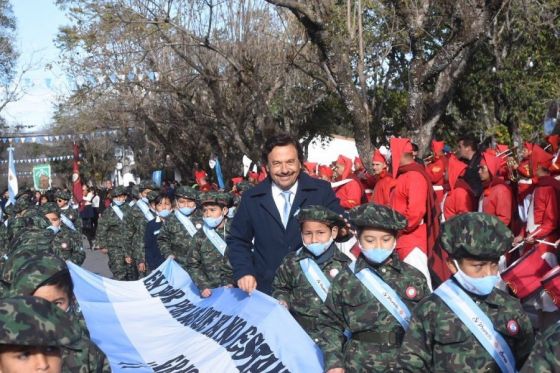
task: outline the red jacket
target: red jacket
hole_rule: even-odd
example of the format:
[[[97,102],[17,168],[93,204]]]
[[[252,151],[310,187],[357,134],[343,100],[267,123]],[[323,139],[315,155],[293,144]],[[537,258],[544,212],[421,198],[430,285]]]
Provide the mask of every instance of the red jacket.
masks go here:
[[[426,166],[426,170],[431,179],[433,186],[437,186],[442,187],[445,182],[444,177],[446,169],[446,159],[440,156],[438,159]],[[435,190],[436,196],[436,200],[438,204],[441,204],[444,194],[445,194],[443,188],[437,188],[433,190]]]
[[[530,208],[529,214],[532,213],[532,217],[528,217],[528,221],[532,218],[535,225],[539,225],[538,230],[540,231],[535,236],[536,239],[543,239],[550,242],[554,242],[557,238],[557,234],[558,226],[560,222],[559,217],[558,192],[550,183],[544,183],[544,178],[540,178],[534,190],[532,203],[533,203],[532,212]],[[549,176],[545,178],[551,181],[552,177]],[[533,232],[526,232],[529,234]]]
[[[391,207],[402,214],[407,218],[408,224],[406,228],[398,235],[396,248],[401,259],[404,258],[416,247],[420,248],[423,252],[427,253],[427,235],[426,224],[424,224],[424,216],[426,215],[427,201],[427,195],[428,191],[431,187],[421,173],[414,171],[409,171],[398,176],[395,182],[395,186],[391,195]]]
[[[391,191],[395,185],[395,180],[388,173],[384,171],[380,176],[375,185],[374,191],[370,198],[369,202],[387,206],[390,206]]]
[[[482,212],[498,217],[507,227],[512,223],[513,199],[511,188],[504,183],[497,183],[499,184],[492,185],[484,189],[482,199]]]
[[[453,190],[449,191],[445,199],[443,207],[443,214],[446,221],[455,216],[464,213],[475,211],[474,197],[473,193],[468,189],[468,185],[464,187],[457,185]]]
[[[349,182],[335,189],[335,193],[336,197],[340,199],[340,206],[345,209],[350,209],[359,205],[362,203],[363,189],[361,183],[355,179],[353,177]]]

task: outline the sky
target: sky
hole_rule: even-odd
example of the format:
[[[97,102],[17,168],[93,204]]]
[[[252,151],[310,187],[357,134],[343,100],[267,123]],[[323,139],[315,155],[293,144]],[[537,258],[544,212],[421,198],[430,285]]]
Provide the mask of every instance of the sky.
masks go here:
[[[58,28],[69,23],[63,12],[54,4],[54,0],[11,0],[17,24],[17,38],[16,45],[20,53],[18,64],[18,71],[30,65],[30,70],[25,74],[22,83],[25,91],[22,98],[16,102],[9,104],[1,114],[11,126],[18,123],[34,126],[27,132],[39,132],[45,130],[50,125],[57,97],[68,92],[68,84],[65,76],[58,64],[58,51],[54,43]],[[48,64],[53,66],[52,70],[47,68]]]

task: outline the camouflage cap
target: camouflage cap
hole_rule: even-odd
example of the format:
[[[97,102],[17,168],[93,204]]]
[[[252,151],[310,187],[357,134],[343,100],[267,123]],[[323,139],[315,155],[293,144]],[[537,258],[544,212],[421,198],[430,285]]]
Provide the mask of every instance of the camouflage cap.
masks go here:
[[[32,204],[31,198],[27,195],[23,195],[23,196],[17,199],[13,208],[14,213],[17,214],[21,213],[23,211],[28,209]]]
[[[407,226],[407,220],[403,215],[392,209],[386,206],[370,203],[363,204],[354,208],[349,211],[349,219],[352,224],[359,228],[364,227],[369,227],[392,231],[399,231],[403,229]]]
[[[110,195],[112,198],[123,195],[128,195],[124,186],[118,186],[111,190]]]
[[[60,216],[61,212],[60,208],[59,207],[56,203],[52,202],[48,202],[46,203],[40,207],[40,211],[42,215],[45,215],[50,213],[54,213]]]
[[[52,242],[54,235],[51,230],[33,228],[31,229],[27,229],[20,233],[11,243],[8,257],[2,269],[2,280],[10,284],[13,282],[16,272],[28,261],[34,257],[44,255],[53,255]]]
[[[58,190],[55,194],[55,198],[64,200],[69,201],[72,197],[72,192],[67,190]]]
[[[189,199],[193,200],[197,200],[199,193],[197,190],[191,187],[187,186],[179,186],[175,191],[175,196]]]
[[[68,270],[66,263],[59,257],[52,255],[47,255],[43,256],[35,256],[24,262],[14,263],[14,276],[7,296],[31,295],[45,282],[55,275]]]
[[[237,184],[236,185],[236,189],[241,193],[243,193],[248,190],[254,186],[255,185],[250,182],[245,180],[243,181],[242,181]]]
[[[71,321],[66,314],[53,304],[41,298],[29,296],[0,299],[0,344],[8,345],[58,347],[72,349],[79,349],[79,342],[82,336],[79,325]]]
[[[321,205],[311,205],[300,209],[297,218],[300,223],[307,221],[317,221],[325,223],[329,226],[333,226],[335,225],[340,227],[345,225],[344,219],[334,212]]]
[[[447,251],[451,257],[457,259],[466,258],[474,258],[486,260],[497,260],[512,245],[513,239],[513,233],[496,217],[484,213],[474,212],[457,215],[450,219],[443,224],[439,239],[443,249]]]
[[[138,186],[139,185],[133,185],[130,189],[131,196],[135,198],[140,198],[140,190]]]
[[[160,192],[158,191],[153,190],[148,193],[147,198],[150,203],[154,202],[160,194]]]
[[[34,196],[34,192],[30,189],[28,188],[24,188],[19,190],[15,197],[16,200],[21,198],[22,197],[31,198]]]
[[[148,189],[153,191],[155,190],[159,190],[159,188],[150,180],[144,180],[139,183],[138,186],[139,191],[142,192]]]
[[[226,193],[218,192],[204,192],[199,194],[199,200],[200,204],[217,204],[225,207],[230,206],[232,199],[230,195]]]

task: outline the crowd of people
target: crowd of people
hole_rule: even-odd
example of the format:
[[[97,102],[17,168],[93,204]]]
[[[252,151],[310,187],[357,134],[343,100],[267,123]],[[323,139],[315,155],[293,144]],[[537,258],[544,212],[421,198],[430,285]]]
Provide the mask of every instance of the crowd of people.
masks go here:
[[[547,137],[548,145],[525,143],[521,161],[515,161],[515,150],[501,145],[482,150],[472,137],[460,137],[455,153],[442,142],[432,141],[432,155],[418,160],[416,146],[407,138],[392,138],[385,151],[377,150],[372,154],[373,174],[368,172],[359,158],[353,160],[341,154],[330,166],[306,162],[299,142],[284,133],[268,138],[262,153],[263,168],[244,177],[233,177],[231,191],[218,190],[202,169],[195,172],[196,185],[168,185],[162,189],[147,180],[127,187],[107,185],[102,191],[83,186],[83,199],[79,201],[65,188],[37,195],[27,190],[19,193],[15,202],[2,208],[6,218],[0,229],[0,372],[27,372],[33,366],[51,372],[101,372],[110,370],[106,357],[88,338],[89,333],[72,292],[72,282],[65,260],[81,265],[85,258],[83,234],[92,248],[106,254],[114,279],[133,282],[146,276],[170,257],[186,270],[205,299],[218,287],[237,287],[250,294],[257,289],[277,299],[323,351],[325,372],[425,372],[429,371],[560,372],[560,270],[558,266],[560,174],[558,135]]]

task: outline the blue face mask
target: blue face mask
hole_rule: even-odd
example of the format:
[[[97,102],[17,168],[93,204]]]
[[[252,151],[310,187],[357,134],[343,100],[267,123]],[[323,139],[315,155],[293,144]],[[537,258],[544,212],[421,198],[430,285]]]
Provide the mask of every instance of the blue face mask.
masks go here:
[[[229,208],[227,215],[228,218],[233,219],[233,218],[235,214],[235,207],[230,207],[232,208]]]
[[[189,216],[194,212],[195,208],[185,207],[181,207],[180,209],[179,207],[179,212],[184,215],[187,216]]]
[[[491,293],[495,286],[500,280],[500,275],[493,275],[487,276],[480,278],[476,278],[466,275],[460,268],[458,263],[454,260],[455,265],[458,271],[454,275],[454,277],[457,281],[463,288],[469,292],[479,295],[485,296]]]
[[[159,212],[158,213],[159,216],[163,218],[164,218],[168,217],[171,213],[171,211],[167,209],[165,209]]]
[[[203,218],[204,224],[209,228],[213,229],[220,225],[224,218],[224,216],[221,216],[217,218],[213,218],[207,217]]]
[[[326,251],[327,251],[333,242],[333,241],[332,237],[330,240],[324,243],[318,243],[304,244],[304,245],[308,251],[312,253],[315,257],[318,257]]]
[[[373,263],[382,263],[389,258],[394,250],[394,249],[375,248],[365,249],[361,248],[361,251],[365,258],[369,261]]]
[[[121,206],[125,203],[125,201],[121,201],[113,200],[113,202],[115,205],[120,207]]]
[[[60,227],[57,227],[52,225],[46,228],[52,231],[53,231],[54,234],[56,234],[60,231]]]

